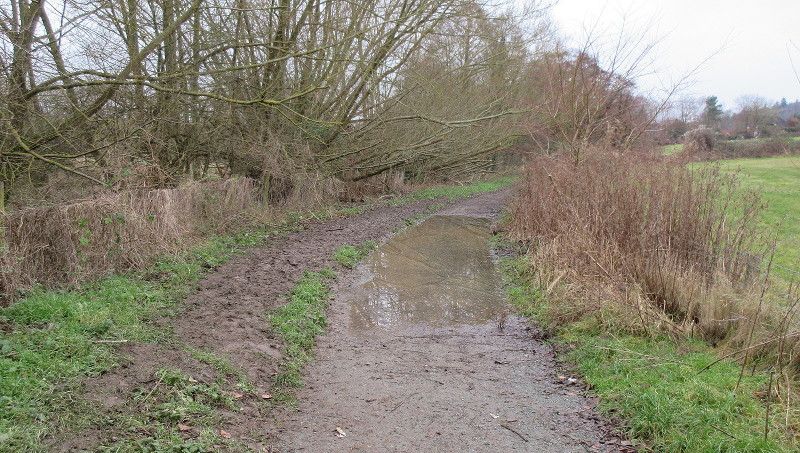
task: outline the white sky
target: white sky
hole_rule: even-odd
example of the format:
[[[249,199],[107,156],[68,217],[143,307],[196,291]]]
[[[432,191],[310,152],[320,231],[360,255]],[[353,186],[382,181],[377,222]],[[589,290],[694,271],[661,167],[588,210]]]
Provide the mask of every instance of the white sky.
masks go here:
[[[736,109],[735,99],[742,95],[755,94],[776,102],[784,97],[790,102],[800,98],[800,82],[792,67],[788,46],[795,66],[800,74],[800,0],[561,0],[551,9],[551,16],[565,36],[584,38],[587,27],[597,26],[602,31],[618,34],[625,17],[625,28],[640,28],[648,25],[645,40],[662,39],[653,55],[655,77],[649,77],[639,82],[643,88],[650,88],[658,83],[657,79],[664,81],[674,80],[707,60],[693,79],[689,92],[698,96],[717,95],[725,110]]]

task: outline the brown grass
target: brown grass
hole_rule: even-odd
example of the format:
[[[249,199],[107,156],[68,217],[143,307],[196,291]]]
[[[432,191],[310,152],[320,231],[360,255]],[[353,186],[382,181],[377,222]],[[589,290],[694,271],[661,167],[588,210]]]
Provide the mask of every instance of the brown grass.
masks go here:
[[[31,208],[4,214],[6,248],[0,256],[0,296],[4,305],[13,301],[21,291],[37,285],[52,287],[75,284],[114,272],[138,269],[151,265],[157,257],[182,250],[211,234],[234,232],[250,226],[254,221],[265,222],[281,211],[314,209],[326,204],[342,193],[341,184],[314,174],[299,173],[286,178],[279,194],[270,193],[270,202],[263,202],[261,183],[251,179],[243,178],[188,184],[174,189],[140,190],[99,194],[90,200],[39,208]]]
[[[776,392],[788,405],[800,367],[800,284],[770,275],[771,259],[752,252],[771,249],[760,236],[757,218],[764,207],[757,194],[740,189],[736,177],[721,173],[716,166],[693,170],[673,160],[632,161],[624,156],[596,156],[577,165],[554,158],[539,158],[528,165],[510,209],[509,236],[528,243],[535,287],[548,299],[544,314],[555,326],[582,320],[602,329],[647,335],[664,333],[679,341],[686,337],[699,338],[718,348],[721,356],[741,361],[743,369],[755,362],[774,366],[782,380],[776,383]]]
[[[531,244],[530,258],[554,304],[550,316],[557,323],[592,317],[606,327],[636,332],[666,332],[672,335],[699,336],[714,344],[724,341],[742,345],[742,335],[755,317],[761,271],[757,256],[739,251],[755,251],[761,246],[756,219],[763,206],[757,194],[741,192],[734,177],[721,173],[716,167],[692,170],[681,165],[658,161],[631,161],[626,156],[596,156],[577,165],[557,159],[539,158],[529,165],[511,208],[510,235]],[[762,307],[762,321],[767,318]]]

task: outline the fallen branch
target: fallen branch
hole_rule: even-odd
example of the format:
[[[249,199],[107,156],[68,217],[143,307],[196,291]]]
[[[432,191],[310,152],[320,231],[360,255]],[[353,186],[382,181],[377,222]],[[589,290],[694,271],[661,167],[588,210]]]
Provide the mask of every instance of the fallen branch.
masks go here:
[[[529,440],[523,435],[514,429],[509,426],[505,424],[500,424],[500,426],[510,431],[518,436],[525,442],[529,442]]]
[[[726,435],[735,440],[739,440],[736,437],[724,430],[712,424],[710,424],[711,427],[716,430]]]

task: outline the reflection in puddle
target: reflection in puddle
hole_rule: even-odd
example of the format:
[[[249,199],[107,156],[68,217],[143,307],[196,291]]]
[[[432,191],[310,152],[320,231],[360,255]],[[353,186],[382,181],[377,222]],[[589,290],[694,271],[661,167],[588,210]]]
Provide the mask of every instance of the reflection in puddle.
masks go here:
[[[487,241],[490,236],[488,219],[434,216],[417,226],[400,233],[365,259],[366,275],[351,297],[352,328],[388,327],[404,324],[449,325],[483,324],[495,320],[505,303],[501,295],[500,278],[488,249]]]

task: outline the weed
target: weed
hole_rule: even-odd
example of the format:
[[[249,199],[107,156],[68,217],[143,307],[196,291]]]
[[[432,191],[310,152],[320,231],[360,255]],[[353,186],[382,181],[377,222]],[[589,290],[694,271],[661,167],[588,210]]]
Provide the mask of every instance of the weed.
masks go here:
[[[329,270],[324,270],[320,272],[305,272],[302,278],[297,282],[290,295],[288,303],[270,314],[269,321],[273,329],[286,344],[284,351],[285,362],[280,373],[274,377],[274,383],[281,387],[301,387],[303,383],[300,371],[305,364],[312,360],[316,336],[322,332],[327,323],[324,311],[328,304],[329,292],[329,286],[326,280],[335,278],[335,274]]]
[[[219,372],[230,378],[235,380],[239,389],[244,392],[256,393],[257,389],[252,383],[250,379],[245,372],[231,364],[228,358],[221,356],[210,351],[203,351],[192,348],[189,348],[188,351],[194,358],[209,365]]]
[[[343,246],[335,250],[332,258],[345,268],[354,268],[357,263],[372,250],[378,247],[374,241],[367,241],[358,246],[351,246],[349,245]]]
[[[542,159],[530,166],[519,196],[512,205],[508,229],[513,237],[533,244],[529,257],[548,286],[559,277],[570,282],[558,296],[563,303],[554,316],[564,322],[591,317],[632,332],[671,331],[678,335],[693,332],[711,341],[719,341],[747,327],[746,323],[717,321],[749,315],[751,308],[745,301],[752,296],[754,277],[758,272],[750,255],[737,252],[757,250],[762,244],[756,220],[763,206],[757,194],[741,191],[734,178],[714,168],[692,171],[680,165],[630,161],[623,158],[596,158],[574,165],[554,159]],[[616,316],[602,316],[602,311],[614,311]],[[732,303],[730,294],[742,303]]]
[[[0,273],[0,305],[16,300],[19,289],[27,289],[37,283],[52,287],[77,284],[87,280],[100,280],[111,270],[119,272],[148,268],[160,257],[188,249],[193,240],[199,235],[207,238],[210,233],[233,233],[248,224],[247,217],[257,218],[263,214],[258,211],[257,194],[251,182],[243,178],[201,184],[192,184],[174,189],[112,193],[76,203],[23,210],[7,214],[4,224],[7,249],[0,256],[4,272]]]

